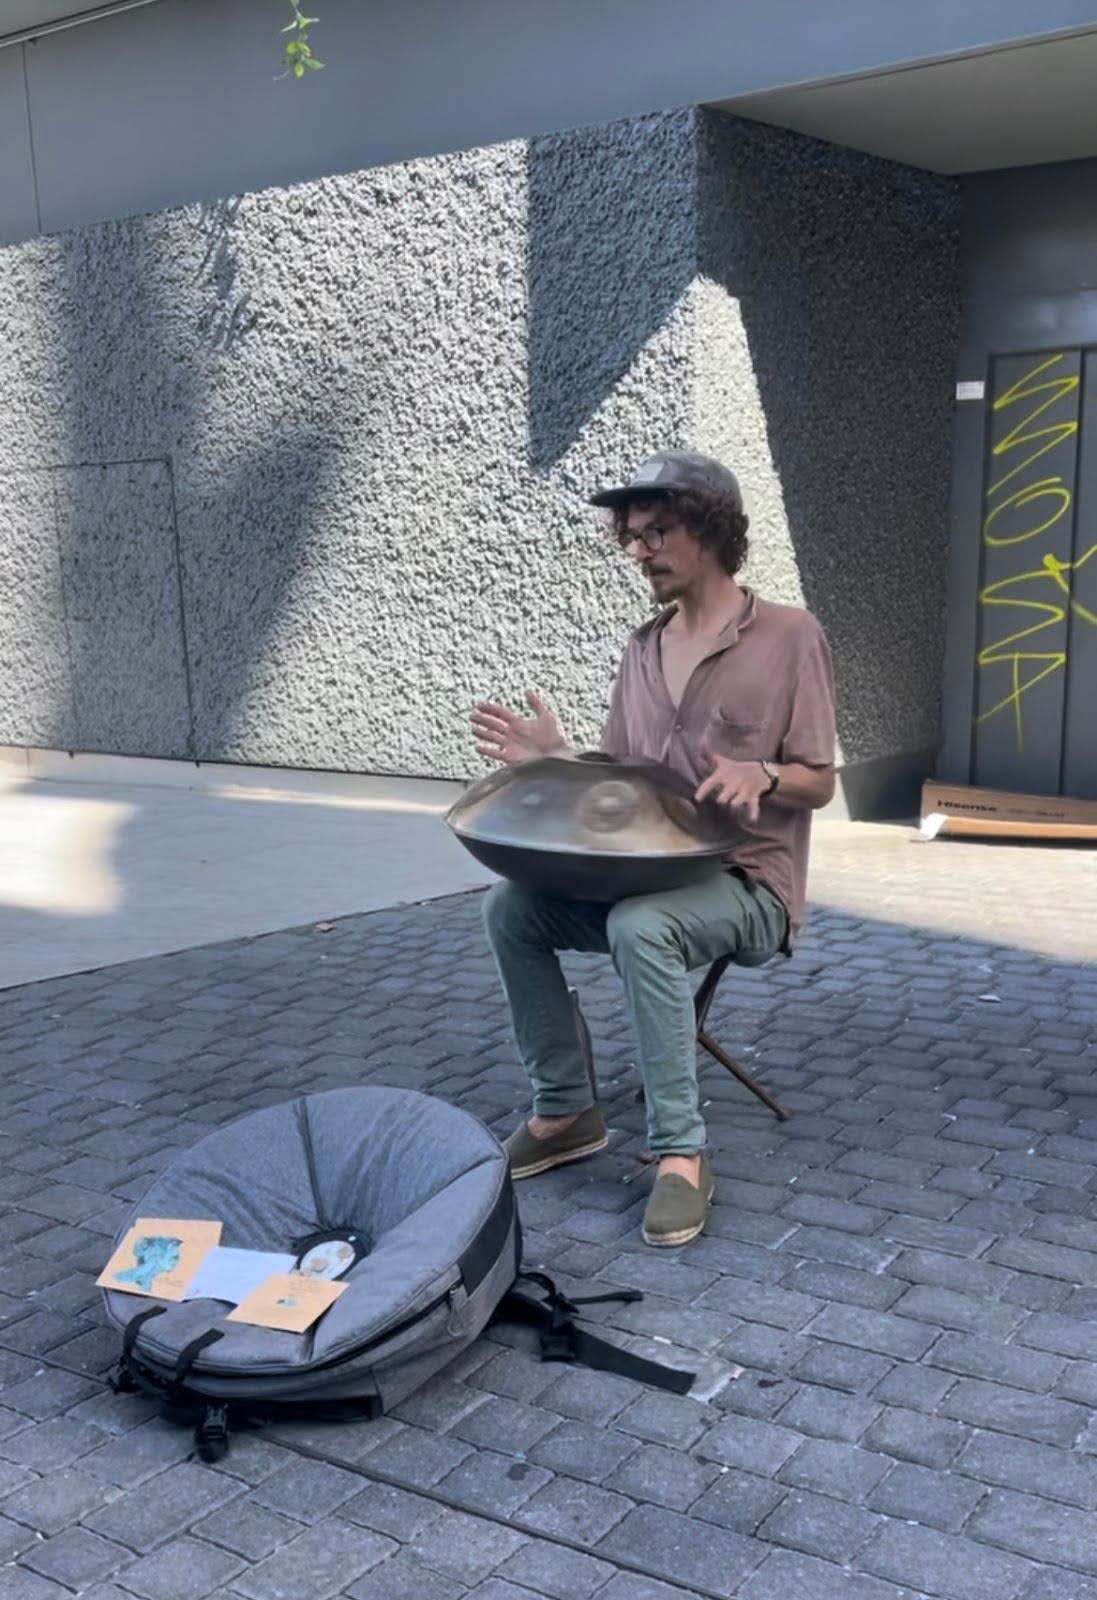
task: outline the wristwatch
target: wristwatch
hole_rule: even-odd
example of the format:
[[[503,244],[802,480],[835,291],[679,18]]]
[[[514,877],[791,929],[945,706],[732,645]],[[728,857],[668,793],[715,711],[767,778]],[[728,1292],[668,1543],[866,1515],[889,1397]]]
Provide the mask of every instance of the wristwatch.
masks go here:
[[[769,781],[769,788],[763,792],[763,798],[773,795],[778,790],[780,779],[778,772],[768,761],[763,759],[760,764]]]

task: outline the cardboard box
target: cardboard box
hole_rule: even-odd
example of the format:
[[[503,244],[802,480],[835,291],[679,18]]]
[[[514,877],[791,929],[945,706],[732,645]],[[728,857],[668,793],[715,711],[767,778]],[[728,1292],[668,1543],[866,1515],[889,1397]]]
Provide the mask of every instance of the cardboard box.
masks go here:
[[[1097,800],[1082,800],[1059,796],[1042,796],[926,781],[922,790],[921,831],[928,839],[942,834],[952,836],[1051,839],[1097,842]]]

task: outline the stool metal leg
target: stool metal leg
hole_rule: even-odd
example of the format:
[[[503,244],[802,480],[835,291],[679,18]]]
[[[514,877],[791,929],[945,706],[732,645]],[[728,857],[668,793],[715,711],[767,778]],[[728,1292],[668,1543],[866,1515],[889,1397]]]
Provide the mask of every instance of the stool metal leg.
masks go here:
[[[723,1050],[721,1046],[702,1028],[697,1035],[697,1041],[707,1052],[731,1073],[753,1094],[769,1108],[779,1120],[788,1120],[790,1114],[760,1083],[749,1074],[743,1066]]]

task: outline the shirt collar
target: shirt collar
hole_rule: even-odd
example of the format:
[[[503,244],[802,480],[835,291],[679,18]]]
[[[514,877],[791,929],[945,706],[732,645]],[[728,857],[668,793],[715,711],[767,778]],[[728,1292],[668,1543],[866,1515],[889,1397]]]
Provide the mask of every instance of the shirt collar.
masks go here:
[[[743,631],[753,623],[757,614],[757,594],[744,585],[745,602],[738,616],[729,621],[716,637],[703,659],[708,659],[735,645]],[[657,642],[662,630],[677,611],[677,604],[671,604],[654,621],[648,634],[649,642]]]

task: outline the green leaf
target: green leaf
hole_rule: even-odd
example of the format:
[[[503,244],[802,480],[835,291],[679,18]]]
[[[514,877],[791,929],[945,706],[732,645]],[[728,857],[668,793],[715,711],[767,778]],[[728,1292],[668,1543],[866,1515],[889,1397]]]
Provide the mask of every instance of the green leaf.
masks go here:
[[[294,62],[293,71],[293,75],[298,78],[305,76],[305,65],[300,61]]]
[[[290,21],[292,22],[280,30],[283,33],[287,33],[296,32],[298,25],[296,21]]]
[[[310,68],[315,70],[323,68],[325,64],[311,56],[306,60],[305,65]]]
[[[292,56],[308,50],[308,46],[299,41],[295,41],[287,44],[286,49],[286,56]]]

